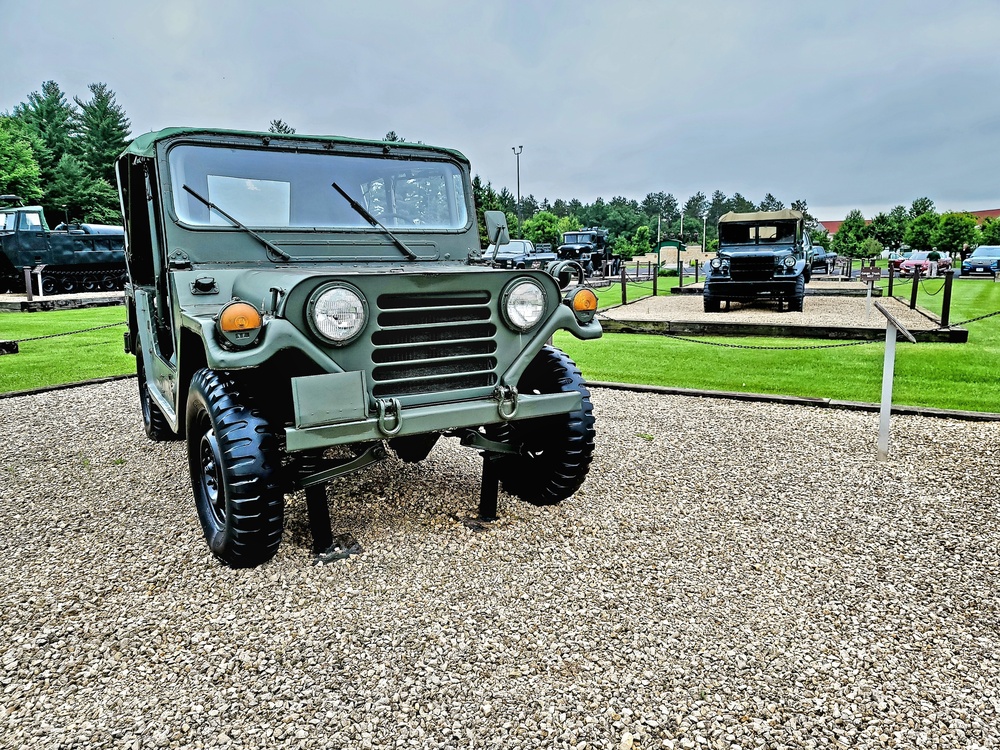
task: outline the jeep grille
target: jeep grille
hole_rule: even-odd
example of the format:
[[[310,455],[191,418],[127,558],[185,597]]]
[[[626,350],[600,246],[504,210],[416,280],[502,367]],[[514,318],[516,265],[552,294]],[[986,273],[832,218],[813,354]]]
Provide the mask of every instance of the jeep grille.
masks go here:
[[[491,321],[490,294],[487,290],[462,293],[393,294],[379,295],[377,319],[379,330],[372,334],[373,354],[373,395],[378,398],[451,391],[470,388],[489,387],[496,384],[496,325]]]
[[[775,269],[775,262],[772,256],[757,258],[753,257],[747,258],[732,257],[730,261],[730,275],[734,281],[762,281],[771,279]]]

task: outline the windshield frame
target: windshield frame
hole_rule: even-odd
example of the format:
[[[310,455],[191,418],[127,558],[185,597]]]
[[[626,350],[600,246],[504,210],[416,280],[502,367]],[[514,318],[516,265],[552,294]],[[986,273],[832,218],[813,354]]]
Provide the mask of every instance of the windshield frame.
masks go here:
[[[388,199],[399,212],[401,187],[410,180],[410,201],[404,205],[417,221],[430,223],[404,223],[398,219],[385,224],[394,231],[421,234],[461,234],[469,231],[475,217],[467,165],[443,152],[406,150],[391,154],[370,148],[340,148],[314,142],[282,140],[275,145],[264,147],[251,143],[183,138],[165,144],[160,161],[167,189],[163,191],[170,217],[182,228],[193,231],[241,231],[222,217],[188,195],[183,185],[195,182],[212,202],[212,178],[219,207],[255,230],[270,233],[350,233],[385,236],[383,230],[366,222],[329,188],[332,181],[350,172],[348,192],[382,222]],[[285,221],[258,221],[246,212],[255,210],[259,216],[288,213]],[[384,180],[381,202],[372,199],[371,188],[379,180]],[[430,211],[420,212],[420,198],[436,200]],[[245,206],[239,205],[239,197],[259,193],[256,204],[248,197]],[[370,177],[367,195],[356,176]],[[438,179],[436,187],[425,187],[418,183]],[[272,179],[276,174],[288,178],[282,181]],[[448,218],[434,222],[435,216]]]

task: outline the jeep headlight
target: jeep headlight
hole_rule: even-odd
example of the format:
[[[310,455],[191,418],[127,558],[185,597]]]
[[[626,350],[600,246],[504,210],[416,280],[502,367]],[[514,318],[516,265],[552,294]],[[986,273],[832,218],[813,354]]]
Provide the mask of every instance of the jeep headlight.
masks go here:
[[[516,331],[525,332],[534,327],[541,319],[544,313],[546,305],[545,292],[538,283],[531,279],[523,278],[509,285],[502,295],[501,310],[506,323]]]
[[[309,303],[309,318],[316,332],[335,345],[343,345],[354,339],[364,328],[368,318],[366,301],[363,295],[353,287],[339,283],[321,287]]]
[[[715,257],[710,260],[710,265],[712,269],[717,270],[721,268],[722,264],[721,259],[717,257]]]
[[[796,257],[789,255],[784,258],[782,262],[786,269],[790,269],[794,267],[796,262]]]

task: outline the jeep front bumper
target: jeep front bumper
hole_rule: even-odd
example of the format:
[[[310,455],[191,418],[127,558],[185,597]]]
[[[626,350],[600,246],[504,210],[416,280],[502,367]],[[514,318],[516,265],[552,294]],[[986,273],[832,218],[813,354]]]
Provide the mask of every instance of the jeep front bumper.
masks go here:
[[[581,408],[582,401],[580,392],[549,394],[520,394],[512,389],[497,389],[492,396],[467,400],[404,407],[395,399],[378,399],[376,414],[371,414],[363,372],[346,372],[303,377],[291,379],[295,419],[294,426],[286,428],[286,449],[290,452],[325,448],[340,445],[463,428],[472,428],[504,421],[566,413]]]
[[[706,282],[704,288],[704,293],[716,298],[737,300],[742,299],[753,299],[760,296],[791,296],[796,293],[797,277],[793,276],[787,279],[775,279],[764,281],[736,281],[729,279],[712,279]]]

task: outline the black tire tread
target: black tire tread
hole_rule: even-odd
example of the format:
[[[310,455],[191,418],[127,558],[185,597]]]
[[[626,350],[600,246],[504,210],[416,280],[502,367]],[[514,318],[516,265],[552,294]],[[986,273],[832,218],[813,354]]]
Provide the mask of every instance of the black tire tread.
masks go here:
[[[591,464],[596,432],[590,393],[578,367],[565,353],[555,347],[545,346],[527,368],[519,383],[519,392],[528,393],[536,390],[542,393],[579,392],[582,397],[581,409],[565,414],[511,422],[495,426],[490,431],[501,441],[515,444],[523,442],[520,435],[527,435],[546,447],[540,455],[505,455],[499,458],[501,483],[506,491],[533,505],[543,506],[554,505],[574,494],[585,481]]]
[[[235,382],[223,373],[202,368],[192,377],[187,413],[189,463],[198,514],[209,546],[214,555],[231,567],[240,568],[257,566],[272,558],[279,548],[283,529],[284,499],[280,481],[280,450],[272,429],[259,410],[255,409],[240,392]],[[206,497],[201,494],[199,446],[204,432],[198,425],[205,415],[213,425],[222,459],[219,469],[226,498],[225,523],[219,527]]]

